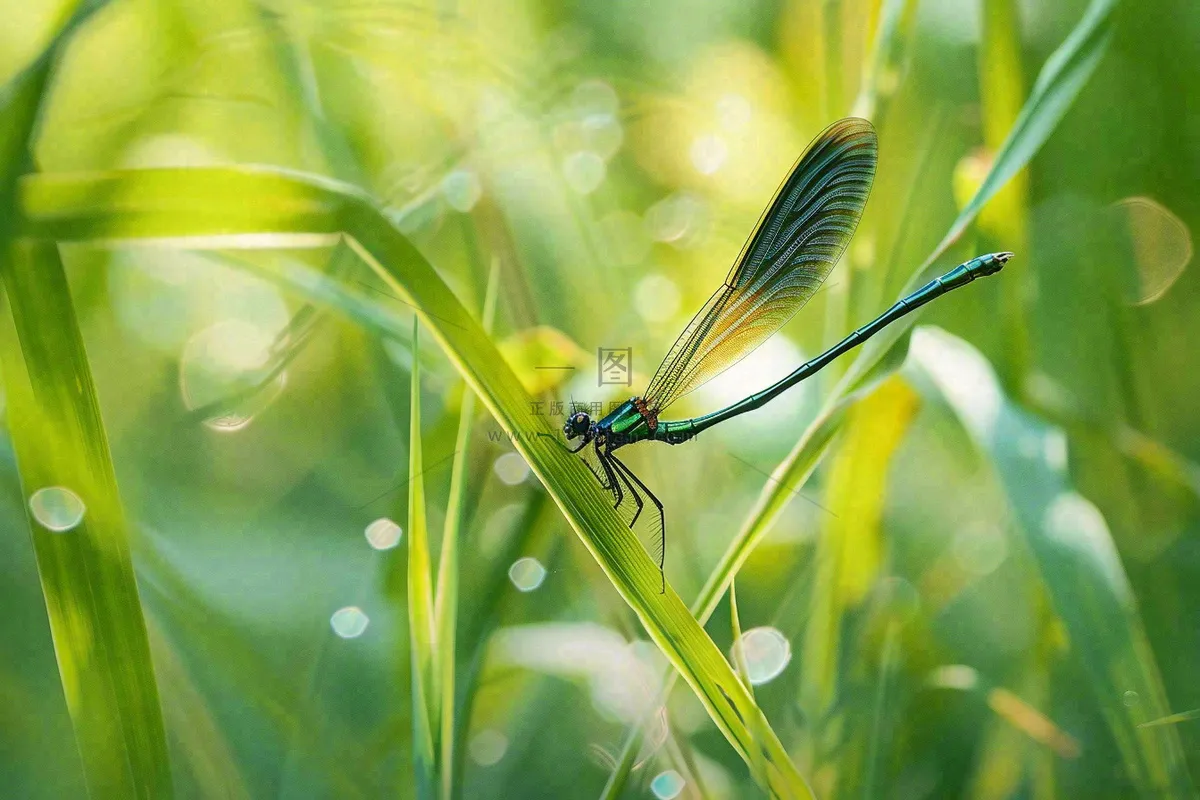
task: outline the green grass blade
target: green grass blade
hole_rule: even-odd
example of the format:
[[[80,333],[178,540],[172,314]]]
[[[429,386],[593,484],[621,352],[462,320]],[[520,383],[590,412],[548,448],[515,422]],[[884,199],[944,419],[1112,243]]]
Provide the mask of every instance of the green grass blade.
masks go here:
[[[744,760],[752,743],[749,724],[762,725],[771,792],[777,796],[806,798],[813,796],[770,727],[719,650],[670,588],[661,594],[659,570],[636,537],[619,518],[587,469],[552,439],[556,433],[532,409],[532,401],[476,320],[470,315],[428,263],[364,194],[335,182],[269,169],[198,168],[148,170],[101,175],[33,179],[25,185],[24,200],[31,234],[58,239],[189,239],[190,246],[262,246],[283,238],[290,246],[309,237],[315,242],[329,242],[329,236],[345,229],[353,245],[394,293],[417,310],[418,316],[511,439],[619,593],[637,614],[649,636],[689,684],[715,723]]]
[[[938,258],[957,240],[983,209],[985,205],[1025,167],[1053,132],[1100,62],[1111,40],[1117,0],[1093,0],[1072,32],[1047,60],[1017,118],[996,155],[992,168],[973,198],[966,205],[927,263],[931,263]]]
[[[440,692],[440,739],[439,784],[442,800],[451,800],[453,794],[455,743],[455,704],[456,634],[459,582],[459,541],[461,534],[465,473],[475,413],[475,395],[467,389],[463,396],[451,475],[442,545],[439,561],[434,609],[437,670]],[[494,264],[490,274],[484,302],[483,329],[490,333],[494,317],[498,294],[498,265]]]
[[[17,454],[23,495],[28,503],[29,523],[63,686],[90,793],[96,797],[169,798],[173,789],[158,691],[130,554],[129,535],[96,393],[62,265],[52,243],[21,243],[10,248],[2,267],[7,304],[0,356],[8,402],[9,426]]]
[[[436,772],[435,737],[440,728],[437,722],[439,694],[434,673],[434,610],[432,588],[432,569],[428,539],[424,489],[420,402],[420,360],[414,357],[411,376],[408,502],[408,543],[407,590],[411,663],[413,739],[416,789],[418,798],[433,798]],[[418,321],[414,319],[412,340],[414,353],[418,345]]]
[[[1133,783],[1144,797],[1195,797],[1178,733],[1174,727],[1140,728],[1139,724],[1171,713],[1156,663],[1120,557],[1100,510],[1072,490],[1066,469],[1066,434],[1019,409],[1003,395],[998,380],[985,358],[966,343],[940,331],[929,331],[923,336],[916,360],[951,406],[981,452],[987,456],[1014,512],[1016,525],[1036,565],[1053,604],[1068,632],[1071,648],[1082,664]],[[978,404],[980,393],[996,399],[994,404]]]
[[[66,18],[38,58],[0,89],[0,265],[4,286],[0,346],[10,434],[17,456],[21,486],[64,693],[90,794],[102,797],[171,797],[173,789],[161,709],[130,553],[128,531],[93,382],[63,268],[55,245],[11,242],[17,217],[17,178],[29,167],[31,143],[57,57],[65,42],[103,3],[87,3],[63,8]],[[42,505],[47,497],[81,504],[74,509]]]

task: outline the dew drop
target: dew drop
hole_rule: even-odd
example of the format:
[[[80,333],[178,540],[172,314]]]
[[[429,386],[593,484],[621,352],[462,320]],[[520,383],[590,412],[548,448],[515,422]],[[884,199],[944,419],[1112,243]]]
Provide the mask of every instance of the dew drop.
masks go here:
[[[1125,706],[1131,708],[1138,704],[1140,698],[1137,692],[1131,690],[1123,693],[1122,701]]]
[[[509,576],[511,581],[520,592],[532,592],[541,586],[546,576],[546,571],[542,564],[534,557],[522,557],[513,563],[509,570]]]
[[[483,729],[473,736],[468,745],[468,749],[471,759],[477,764],[485,767],[494,765],[500,761],[506,753],[508,745],[508,739],[501,733],[491,729]]]
[[[369,619],[361,609],[355,606],[348,606],[338,610],[331,616],[330,623],[335,634],[344,639],[349,639],[358,637],[365,631],[369,623]]]
[[[86,508],[81,498],[69,489],[57,486],[40,488],[32,494],[29,501],[29,508],[35,520],[49,531],[59,533],[68,531],[79,525],[84,516]]]
[[[651,782],[650,787],[657,800],[672,800],[681,793],[686,784],[682,776],[675,770],[668,770],[658,774]]]
[[[371,547],[377,550],[388,550],[397,546],[402,536],[402,528],[389,518],[378,518],[365,527],[365,536]]]
[[[772,627],[764,626],[746,630],[734,645],[744,659],[748,678],[753,685],[764,684],[779,676],[790,661],[791,657],[790,644],[780,631]],[[738,653],[731,653],[735,664]]]
[[[604,181],[606,174],[606,166],[603,158],[596,153],[589,151],[578,151],[567,156],[563,163],[563,172],[568,185],[579,194],[589,194],[597,188]]]
[[[531,471],[523,456],[515,452],[507,452],[497,458],[493,465],[493,470],[499,479],[508,486],[517,485],[525,481]]]

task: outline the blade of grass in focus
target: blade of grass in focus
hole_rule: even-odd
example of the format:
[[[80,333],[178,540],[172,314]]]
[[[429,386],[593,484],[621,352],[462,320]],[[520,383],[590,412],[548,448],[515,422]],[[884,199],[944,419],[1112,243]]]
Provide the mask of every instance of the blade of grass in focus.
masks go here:
[[[1169,707],[1127,576],[1103,516],[1097,508],[1071,488],[1066,468],[1066,439],[1063,432],[1022,411],[1006,398],[990,365],[970,345],[941,331],[927,330],[914,350],[916,364],[941,392],[995,472],[1013,510],[1016,525],[1069,636],[1070,647],[1084,669],[1134,786],[1144,797],[1195,797],[1177,730],[1171,727],[1142,729],[1139,723],[1169,714]],[[996,400],[983,414],[977,400],[981,393]]]
[[[469,388],[464,391],[456,440],[438,571],[434,608],[437,675],[440,690],[439,725],[440,746],[439,783],[441,800],[452,800],[455,769],[455,673],[457,656],[456,635],[459,583],[459,540],[461,535],[465,474],[475,414],[475,395]],[[498,295],[499,264],[494,262],[489,278],[485,296],[482,322],[485,332],[491,332]]]
[[[413,738],[416,792],[419,798],[434,798],[436,768],[435,755],[439,696],[434,667],[434,609],[432,589],[432,570],[429,547],[425,504],[420,409],[420,360],[414,357],[411,375],[408,500],[408,543],[407,588],[411,665]],[[414,318],[412,339],[414,350],[418,347],[419,321]]]
[[[73,240],[184,239],[192,247],[328,245],[341,231],[387,286],[413,308],[457,368],[504,429],[619,593],[635,612],[650,637],[690,686],[727,740],[745,761],[754,742],[751,727],[761,726],[771,792],[780,797],[810,798],[811,792],[767,722],[724,657],[669,586],[661,593],[659,570],[639,541],[621,520],[584,465],[565,451],[544,418],[532,412],[532,401],[484,331],[428,263],[367,196],[352,187],[319,178],[264,168],[147,169],[94,176],[62,176],[32,179],[23,187],[28,233],[48,239]],[[339,297],[327,278],[302,271],[290,276],[278,273],[276,279],[314,299]],[[372,306],[377,331],[392,332],[396,323],[391,310]]]
[[[892,325],[866,343],[813,422],[764,485],[757,502],[737,535],[732,539],[692,607],[703,625],[732,579],[815,469],[845,418],[847,410],[875,384],[903,362],[908,334],[921,315],[917,312]],[[951,225],[947,233],[909,280],[903,295],[935,276],[935,265],[975,219],[991,197],[1027,165],[1058,124],[1108,49],[1116,0],[1093,0],[1078,24],[1046,62],[1032,92],[982,184]],[[631,730],[613,775],[628,774],[641,739],[636,730]],[[611,797],[618,795],[622,781],[612,787]],[[674,682],[668,682],[665,692],[670,692]]]
[[[132,566],[128,531],[94,385],[63,267],[55,244],[12,241],[17,213],[16,188],[19,175],[29,168],[32,139],[56,62],[68,39],[103,3],[69,4],[63,11],[66,18],[41,55],[0,90],[0,270],[4,279],[0,347],[9,429],[17,456],[21,487],[65,697],[90,794],[99,797],[162,798],[173,794],[166,739],[146,628]]]
[[[16,452],[31,533],[65,695],[90,792],[97,797],[170,797],[172,781],[157,687],[130,554],[128,530],[92,378],[62,265],[55,244],[22,242],[9,247],[3,266],[6,309],[0,357],[8,403],[8,421]]]

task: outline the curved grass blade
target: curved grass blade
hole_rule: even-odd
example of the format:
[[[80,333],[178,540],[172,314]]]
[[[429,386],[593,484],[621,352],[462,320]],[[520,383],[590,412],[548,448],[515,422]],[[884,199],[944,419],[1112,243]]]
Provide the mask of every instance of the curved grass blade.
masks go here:
[[[61,261],[54,244],[12,243],[17,218],[17,178],[31,166],[30,150],[42,104],[59,54],[71,35],[105,4],[90,2],[65,6],[64,20],[41,55],[0,89],[0,266],[4,287],[0,349],[10,434],[17,454],[22,494],[27,499],[29,524],[63,688],[89,792],[96,797],[169,798],[173,790],[165,733],[147,634],[131,560],[128,531],[94,385]]]
[[[6,304],[0,357],[8,401],[9,426],[15,446],[31,534],[64,691],[90,792],[99,797],[159,798],[172,796],[172,782],[158,691],[130,553],[129,534],[94,385],[61,262],[55,244],[22,242],[9,248],[2,265]]]
[[[25,183],[23,197],[29,235],[62,240],[184,239],[178,245],[200,247],[328,244],[341,230],[389,288],[414,307],[419,318],[503,428],[617,590],[638,616],[647,634],[689,684],[721,732],[745,761],[753,740],[749,725],[760,725],[766,735],[760,743],[766,757],[770,793],[778,797],[812,798],[812,794],[771,728],[724,657],[672,590],[660,594],[660,572],[634,534],[624,525],[587,470],[555,441],[536,434],[555,435],[544,419],[531,412],[531,400],[483,330],[428,263],[364,193],[336,182],[263,168],[198,168],[141,170],[92,176],[36,177]],[[396,325],[389,310],[379,307],[379,331],[389,331]],[[288,283],[313,297],[327,296],[327,289]]]
[[[999,382],[985,358],[966,343],[939,330],[925,330],[914,349],[916,363],[950,405],[982,453],[986,455],[1006,493],[1018,528],[1091,685],[1131,778],[1144,797],[1195,797],[1178,733],[1173,727],[1141,728],[1140,723],[1170,714],[1160,676],[1121,560],[1100,510],[1072,490],[1066,471],[1065,434],[1019,409],[1003,395]],[[975,400],[983,393],[995,401],[983,407]],[[1137,702],[1127,705],[1122,698],[1135,697]]]

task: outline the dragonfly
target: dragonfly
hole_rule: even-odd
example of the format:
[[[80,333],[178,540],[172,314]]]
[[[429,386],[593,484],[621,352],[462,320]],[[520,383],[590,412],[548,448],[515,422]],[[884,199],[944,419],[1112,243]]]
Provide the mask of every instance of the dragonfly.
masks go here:
[[[815,138],[795,164],[762,215],[725,280],[682,331],[641,395],[629,398],[598,421],[584,411],[572,409],[562,429],[568,444],[554,440],[575,454],[590,446],[600,470],[584,461],[618,509],[630,498],[635,506],[629,528],[633,528],[649,500],[658,516],[658,564],[665,592],[666,516],[662,502],[616,454],[620,448],[647,440],[679,445],[722,423],[762,407],[896,321],[941,296],[978,278],[997,273],[1014,254],[1002,251],[972,258],[919,288],[821,354],[803,364],[777,382],[726,407],[697,417],[669,421],[660,417],[676,401],[732,366],[770,338],[814,296],[843,254],[856,229],[872,186],[878,158],[878,138],[870,121],[851,117],[833,123]]]

